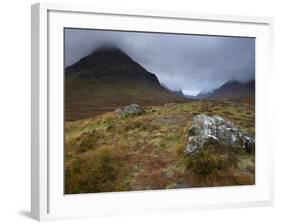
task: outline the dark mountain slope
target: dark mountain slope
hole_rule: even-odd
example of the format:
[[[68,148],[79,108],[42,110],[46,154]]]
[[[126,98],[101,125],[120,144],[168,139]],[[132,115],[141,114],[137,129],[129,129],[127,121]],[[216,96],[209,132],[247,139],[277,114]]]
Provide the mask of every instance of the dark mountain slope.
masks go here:
[[[77,120],[95,116],[102,113],[113,110],[118,107],[127,105],[132,103],[136,103],[142,105],[159,105],[171,102],[180,103],[189,101],[188,100],[173,93],[161,86],[157,77],[153,74],[147,71],[123,52],[117,48],[112,49],[101,49],[83,58],[79,61],[65,70],[65,120]]]

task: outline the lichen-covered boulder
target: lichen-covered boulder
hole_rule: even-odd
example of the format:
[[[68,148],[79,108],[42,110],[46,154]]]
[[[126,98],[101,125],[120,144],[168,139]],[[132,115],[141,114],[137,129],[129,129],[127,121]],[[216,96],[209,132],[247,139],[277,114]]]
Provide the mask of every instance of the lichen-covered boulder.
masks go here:
[[[128,117],[129,116],[134,116],[143,114],[145,111],[142,107],[137,104],[133,104],[120,108],[116,109],[115,111],[118,115],[119,117],[124,118]]]
[[[193,117],[192,127],[189,131],[189,143],[184,151],[188,154],[196,153],[203,148],[206,143],[214,142],[227,145],[233,145],[238,146],[244,148],[247,152],[251,153],[255,153],[255,140],[254,136],[244,133],[239,129],[235,125],[229,121],[219,116],[198,115]]]

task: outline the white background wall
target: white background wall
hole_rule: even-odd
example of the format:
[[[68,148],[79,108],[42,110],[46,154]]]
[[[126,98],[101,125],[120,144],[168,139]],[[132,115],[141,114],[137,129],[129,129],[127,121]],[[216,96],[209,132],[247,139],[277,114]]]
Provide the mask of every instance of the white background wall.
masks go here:
[[[30,198],[30,5],[37,1],[24,0],[2,0],[0,10],[0,92],[0,223],[30,223],[34,221],[29,218]],[[279,191],[281,182],[280,142],[281,132],[279,128],[281,121],[280,117],[281,111],[281,83],[279,63],[280,59],[281,21],[281,8],[278,0],[208,0],[172,0],[168,1],[160,0],[77,0],[62,1],[58,0],[55,2],[67,2],[83,4],[93,4],[99,6],[127,8],[148,9],[179,10],[199,12],[262,16],[276,17],[275,36],[275,76],[272,87],[271,99],[272,113],[276,120],[268,132],[272,132],[272,137],[275,142],[275,180],[276,198],[274,207],[268,207],[203,211],[154,215],[111,218],[105,218],[94,220],[79,220],[79,223],[112,223],[116,224],[137,223],[226,223],[230,224],[235,223],[281,223],[281,196]],[[77,220],[58,222],[60,223],[77,223]]]

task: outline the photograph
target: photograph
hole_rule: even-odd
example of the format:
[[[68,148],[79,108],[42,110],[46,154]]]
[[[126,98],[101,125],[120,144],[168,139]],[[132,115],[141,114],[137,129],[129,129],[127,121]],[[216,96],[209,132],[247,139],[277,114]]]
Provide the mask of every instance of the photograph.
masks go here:
[[[251,185],[255,185],[255,49],[255,37],[245,36],[228,36],[176,33],[91,29],[64,27],[64,34],[64,185],[64,194],[75,194],[154,190]]]

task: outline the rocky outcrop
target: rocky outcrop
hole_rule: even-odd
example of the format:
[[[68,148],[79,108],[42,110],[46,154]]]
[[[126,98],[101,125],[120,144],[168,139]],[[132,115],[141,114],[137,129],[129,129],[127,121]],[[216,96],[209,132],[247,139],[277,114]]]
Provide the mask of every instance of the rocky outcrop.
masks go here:
[[[238,146],[244,148],[247,152],[251,153],[255,153],[255,140],[254,136],[244,133],[239,129],[232,123],[219,116],[198,115],[193,117],[193,121],[191,129],[189,131],[189,143],[184,151],[188,154],[195,153],[204,148],[204,145],[208,143],[217,143],[221,144]]]
[[[145,111],[142,107],[137,104],[130,104],[132,105],[124,106],[126,107],[116,109],[115,111],[118,115],[119,117],[124,118],[128,117],[129,116],[134,116],[143,114]]]

